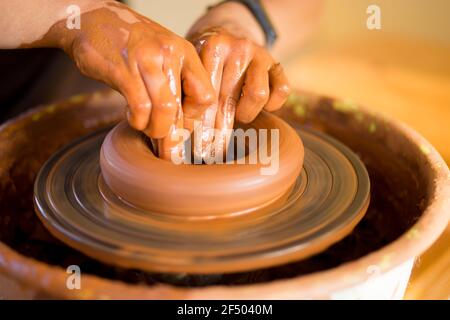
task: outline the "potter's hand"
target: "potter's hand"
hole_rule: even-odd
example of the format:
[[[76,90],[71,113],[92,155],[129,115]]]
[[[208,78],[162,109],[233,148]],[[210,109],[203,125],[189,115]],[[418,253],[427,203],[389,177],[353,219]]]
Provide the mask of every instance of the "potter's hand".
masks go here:
[[[217,93],[219,107],[216,116],[216,125],[224,117],[224,113],[235,111],[236,120],[246,123],[252,122],[261,110],[272,111],[279,109],[287,99],[290,89],[287,79],[280,64],[275,61],[267,50],[253,41],[249,38],[234,34],[225,28],[219,27],[212,27],[192,36],[192,40],[198,51],[203,64],[210,76],[214,87]]]
[[[129,104],[128,119],[131,126],[146,133],[149,137],[159,139],[167,136],[170,131],[176,128],[192,128],[194,120],[200,117],[204,110],[214,102],[214,92],[208,76],[192,44],[156,23],[134,12],[126,6],[115,2],[108,2],[100,7],[81,14],[81,30],[58,30],[63,33],[61,42],[64,49],[73,59],[83,74],[104,82],[121,92],[126,98]]]
[[[208,108],[203,117],[203,128],[209,128],[213,127],[219,130],[214,138],[224,140],[218,143],[226,148],[226,143],[222,143],[229,137],[226,129],[232,129],[234,119],[246,123],[251,122],[262,110],[271,111],[279,109],[285,102],[290,92],[290,88],[288,82],[281,66],[263,46],[264,42],[264,36],[260,27],[247,8],[238,3],[229,2],[214,8],[207,13],[196,22],[189,32],[187,38],[194,43],[204,66],[208,73],[215,90],[217,99],[216,104]],[[205,157],[205,142],[201,154]],[[207,139],[211,139],[208,135]]]

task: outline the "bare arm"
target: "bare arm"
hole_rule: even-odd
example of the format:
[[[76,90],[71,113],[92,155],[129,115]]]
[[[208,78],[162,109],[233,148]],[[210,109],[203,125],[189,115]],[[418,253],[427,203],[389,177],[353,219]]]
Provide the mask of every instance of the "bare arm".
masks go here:
[[[278,34],[278,38],[274,46],[271,50],[271,53],[275,58],[280,59],[290,54],[296,49],[302,46],[317,26],[321,12],[323,0],[261,0],[263,5]],[[228,2],[220,5],[210,10],[197,20],[188,33],[191,34],[210,27],[215,27],[222,26],[233,32],[252,40],[257,44],[264,46],[265,38],[261,28],[247,8],[242,4],[235,2]]]

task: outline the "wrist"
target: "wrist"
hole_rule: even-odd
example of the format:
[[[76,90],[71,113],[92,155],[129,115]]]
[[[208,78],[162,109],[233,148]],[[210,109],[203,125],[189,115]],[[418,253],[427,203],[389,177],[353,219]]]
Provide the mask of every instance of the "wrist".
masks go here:
[[[230,1],[232,2],[226,2],[212,8],[206,13],[198,19],[196,23],[192,26],[187,35],[188,40],[195,35],[203,32],[206,30],[213,28],[222,28],[224,29],[234,36],[240,38],[246,38],[263,47],[265,43],[265,37],[263,31],[250,11],[241,3]]]
[[[76,7],[69,11],[69,4],[64,5],[63,9],[63,17],[61,18],[49,29],[47,33],[40,42],[44,46],[55,47],[62,49],[70,54],[73,43],[79,38],[83,31],[83,14],[107,7],[108,3],[116,3],[116,1],[106,0],[78,0],[76,3]],[[75,10],[78,6],[79,11]]]

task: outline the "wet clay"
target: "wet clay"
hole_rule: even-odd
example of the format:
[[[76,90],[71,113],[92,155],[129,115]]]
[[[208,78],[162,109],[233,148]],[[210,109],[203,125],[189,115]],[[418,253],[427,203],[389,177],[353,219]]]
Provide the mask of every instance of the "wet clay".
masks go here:
[[[101,150],[100,161],[103,176],[107,184],[114,193],[124,200],[136,206],[150,211],[175,215],[210,217],[221,215],[233,215],[253,211],[271,204],[286,193],[298,177],[303,164],[304,152],[301,140],[294,130],[281,119],[263,111],[249,126],[255,129],[279,129],[278,173],[262,175],[260,170],[265,166],[259,161],[253,165],[246,160],[244,164],[213,164],[207,165],[177,164],[157,158],[151,151],[140,133],[128,126],[126,122],[122,122],[109,133],[104,142]]]

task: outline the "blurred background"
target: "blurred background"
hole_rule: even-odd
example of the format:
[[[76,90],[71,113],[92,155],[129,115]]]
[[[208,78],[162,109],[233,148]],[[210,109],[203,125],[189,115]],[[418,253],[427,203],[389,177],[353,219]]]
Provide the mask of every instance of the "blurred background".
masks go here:
[[[414,128],[432,142],[449,164],[450,161],[450,0],[425,0],[325,0],[321,23],[309,43],[283,62],[293,87],[353,101],[405,122]],[[416,262],[406,298],[429,298],[450,299],[450,227],[434,246]],[[183,36],[194,20],[214,1],[204,0],[173,0],[155,1],[129,0],[129,4],[137,10]],[[366,27],[367,7],[373,3],[381,8],[381,30],[370,30]]]

